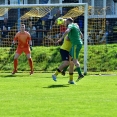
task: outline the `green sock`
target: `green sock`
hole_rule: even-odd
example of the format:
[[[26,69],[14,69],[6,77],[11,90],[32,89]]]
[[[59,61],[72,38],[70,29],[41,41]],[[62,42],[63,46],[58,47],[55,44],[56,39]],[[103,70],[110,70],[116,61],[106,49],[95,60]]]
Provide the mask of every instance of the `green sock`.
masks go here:
[[[63,69],[63,72],[66,72],[69,65],[67,66]]]
[[[82,75],[80,67],[77,67],[76,69],[79,75]]]

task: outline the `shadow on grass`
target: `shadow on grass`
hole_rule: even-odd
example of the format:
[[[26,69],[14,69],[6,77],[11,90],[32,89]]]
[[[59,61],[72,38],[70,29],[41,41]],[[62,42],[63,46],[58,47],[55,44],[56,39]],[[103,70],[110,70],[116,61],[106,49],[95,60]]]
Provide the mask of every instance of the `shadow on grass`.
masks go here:
[[[16,77],[16,75],[9,74],[11,75],[2,75],[1,77],[5,78]]]
[[[51,85],[47,87],[42,87],[45,88],[58,88],[69,87],[68,83],[67,85]]]
[[[4,74],[0,74],[0,78],[15,78],[16,77],[21,78],[28,77],[28,78],[32,76],[33,75],[28,74],[30,73],[24,72],[25,73],[21,72],[19,72],[15,74],[8,73]]]

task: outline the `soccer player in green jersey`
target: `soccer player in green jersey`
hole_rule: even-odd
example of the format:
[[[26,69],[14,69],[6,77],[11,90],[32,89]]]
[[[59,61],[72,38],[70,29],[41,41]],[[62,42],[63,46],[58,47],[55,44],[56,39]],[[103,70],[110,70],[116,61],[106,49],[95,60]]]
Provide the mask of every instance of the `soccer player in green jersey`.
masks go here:
[[[77,81],[84,77],[84,76],[81,71],[80,66],[80,62],[79,64],[78,58],[80,51],[82,47],[83,42],[82,41],[81,36],[82,38],[82,34],[80,30],[78,25],[75,23],[74,23],[72,18],[67,18],[66,22],[67,28],[67,29],[61,38],[64,38],[67,34],[68,36],[67,40],[69,40],[71,42],[72,46],[72,51],[71,55],[73,59],[73,61],[76,67],[76,69],[79,75],[77,80],[75,81]]]
[[[70,58],[69,52],[71,48],[71,46],[72,46],[70,41],[65,38],[68,38],[68,35],[65,36],[65,37],[58,40],[57,43],[58,43],[62,41],[64,39],[62,46],[60,48],[60,52],[62,60],[62,61],[61,65],[60,65],[52,76],[52,79],[55,81],[57,81],[57,76],[58,74],[64,72],[62,71],[66,71],[66,70],[70,64],[69,71],[69,79],[68,83],[73,84],[74,84],[73,77],[73,73],[74,65],[72,60],[71,62],[71,56]],[[65,26],[66,26],[65,19],[62,25]]]

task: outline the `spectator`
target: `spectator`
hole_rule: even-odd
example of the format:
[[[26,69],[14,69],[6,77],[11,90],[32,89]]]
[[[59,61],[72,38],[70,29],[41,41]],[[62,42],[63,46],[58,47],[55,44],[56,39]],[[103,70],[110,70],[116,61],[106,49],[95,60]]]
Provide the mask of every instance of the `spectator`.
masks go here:
[[[117,21],[116,21],[113,27],[113,43],[117,42]]]
[[[2,32],[2,37],[5,38],[8,33],[8,19],[6,18],[4,18],[4,20],[3,24],[1,28]]]
[[[43,22],[42,24],[43,20],[42,22],[41,18],[39,18],[38,21],[37,20],[35,27],[36,25],[36,35],[38,39],[37,41],[39,42],[35,43],[39,45],[42,43],[43,37]]]
[[[32,38],[35,38],[36,36],[36,28],[37,27],[33,26],[32,21],[30,21],[29,24],[28,30]]]
[[[64,8],[62,10],[62,15],[64,16],[69,10],[70,9]]]
[[[61,35],[64,34],[65,30],[66,32],[66,27],[64,25],[60,25],[60,33]]]
[[[64,33],[66,30],[67,29],[65,25],[64,25],[66,20],[64,20],[64,24],[60,25],[60,30],[59,37],[61,37]],[[63,44],[63,39],[62,42]]]
[[[108,42],[108,38],[112,31],[112,27],[110,25],[108,19],[106,22],[105,29],[104,33],[105,31],[104,35],[103,35],[101,40],[99,41],[101,42],[106,41],[106,45]]]
[[[51,21],[51,26],[52,28],[52,24],[53,26],[57,18],[61,17],[61,11],[59,9],[57,12],[53,17]]]
[[[73,21],[77,23],[78,23],[80,29],[83,34],[84,32],[84,16],[80,16]]]

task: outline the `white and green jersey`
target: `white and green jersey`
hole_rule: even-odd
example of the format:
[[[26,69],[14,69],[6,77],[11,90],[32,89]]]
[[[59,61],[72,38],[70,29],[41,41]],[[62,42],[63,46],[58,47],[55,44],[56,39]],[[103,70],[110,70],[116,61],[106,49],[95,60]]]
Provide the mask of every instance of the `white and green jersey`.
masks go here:
[[[68,35],[69,38],[72,44],[73,45],[77,45],[82,44],[82,41],[79,27],[77,24],[73,23],[72,23],[68,25],[68,29],[71,29]]]

